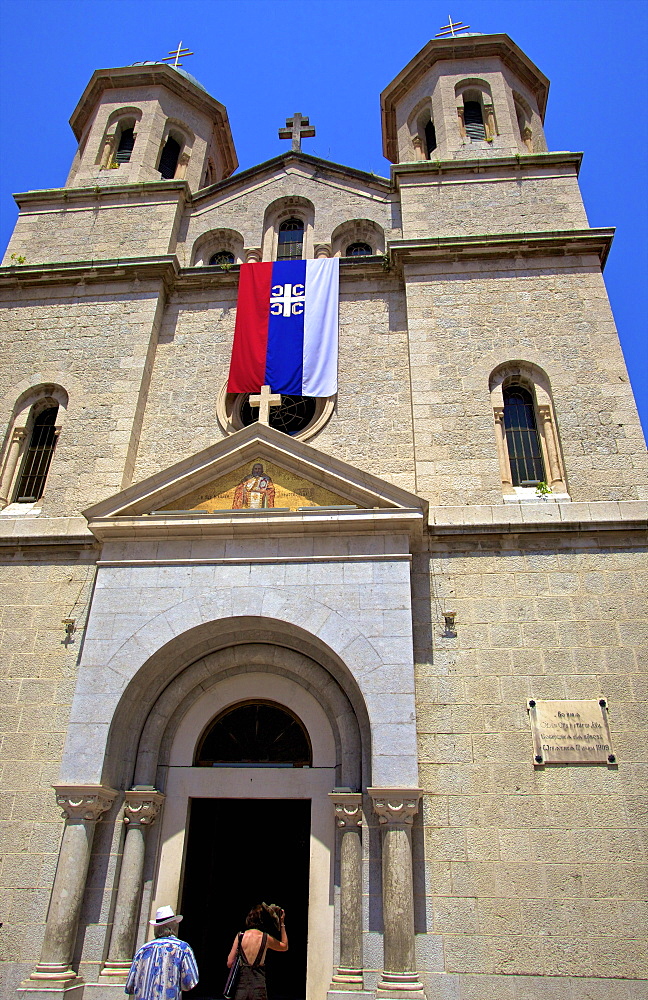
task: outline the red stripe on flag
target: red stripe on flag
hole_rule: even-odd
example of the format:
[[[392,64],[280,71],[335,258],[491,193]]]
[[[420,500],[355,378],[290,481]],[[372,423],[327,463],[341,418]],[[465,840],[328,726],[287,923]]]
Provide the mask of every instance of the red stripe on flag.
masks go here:
[[[240,271],[236,321],[228,384],[228,392],[258,392],[265,381],[270,289],[272,282],[273,262],[241,264]]]

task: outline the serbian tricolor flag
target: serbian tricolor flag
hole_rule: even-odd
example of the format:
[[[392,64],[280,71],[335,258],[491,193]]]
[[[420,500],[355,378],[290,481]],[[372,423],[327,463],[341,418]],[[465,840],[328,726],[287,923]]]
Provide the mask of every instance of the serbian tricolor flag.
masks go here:
[[[241,264],[235,329],[227,392],[259,392],[263,385],[269,385],[272,392],[288,395],[326,397],[337,393],[339,270],[339,258]]]

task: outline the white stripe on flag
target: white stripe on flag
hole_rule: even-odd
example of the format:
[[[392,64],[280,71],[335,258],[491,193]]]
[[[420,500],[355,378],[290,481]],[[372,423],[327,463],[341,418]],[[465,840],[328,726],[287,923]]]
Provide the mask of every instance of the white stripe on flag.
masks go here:
[[[334,395],[337,391],[338,343],[339,275],[339,257],[306,260],[303,363],[302,394],[306,396],[323,397]]]

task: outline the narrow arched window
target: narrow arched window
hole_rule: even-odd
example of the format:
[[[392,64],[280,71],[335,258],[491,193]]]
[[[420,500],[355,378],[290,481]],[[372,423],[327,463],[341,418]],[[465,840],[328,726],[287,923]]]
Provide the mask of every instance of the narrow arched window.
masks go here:
[[[431,154],[437,147],[436,130],[433,122],[430,119],[425,126],[424,132],[426,151],[426,155],[429,160]]]
[[[464,122],[467,135],[473,140],[486,140],[486,135],[482,107],[479,101],[469,100],[464,102]]]
[[[284,707],[271,702],[257,701],[241,704],[226,710],[215,719],[206,731],[197,748],[195,760],[195,766],[300,767],[312,765],[312,752],[309,737],[301,721]]]
[[[280,224],[278,238],[277,260],[298,259],[302,259],[303,253],[304,223],[300,220],[295,218],[291,218]]]
[[[119,141],[115,155],[115,160],[117,164],[126,163],[130,161],[135,139],[134,131],[134,127],[122,128],[119,138]]]
[[[40,411],[35,419],[28,448],[14,501],[26,503],[40,499],[43,493],[47,476],[56,445],[57,436],[56,419],[58,411],[58,406],[52,406]]]
[[[519,385],[511,385],[503,389],[504,413],[504,426],[513,486],[531,486],[546,481],[546,476],[536,421],[534,401],[531,392]]]
[[[179,142],[169,135],[161,155],[158,169],[163,179],[174,179],[181,150]]]
[[[216,266],[231,265],[235,263],[235,258],[233,253],[225,250],[220,250],[210,256],[209,261],[209,265]]]
[[[346,249],[345,254],[346,257],[357,256],[372,255],[373,251],[369,244],[361,242],[351,243]]]

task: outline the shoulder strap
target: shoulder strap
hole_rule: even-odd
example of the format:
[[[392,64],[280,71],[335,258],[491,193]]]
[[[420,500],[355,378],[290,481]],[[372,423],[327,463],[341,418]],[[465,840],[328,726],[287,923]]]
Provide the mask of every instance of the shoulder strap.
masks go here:
[[[252,967],[256,967],[259,965],[265,951],[266,946],[267,942],[268,934],[264,932],[262,938],[260,946],[254,962]]]

